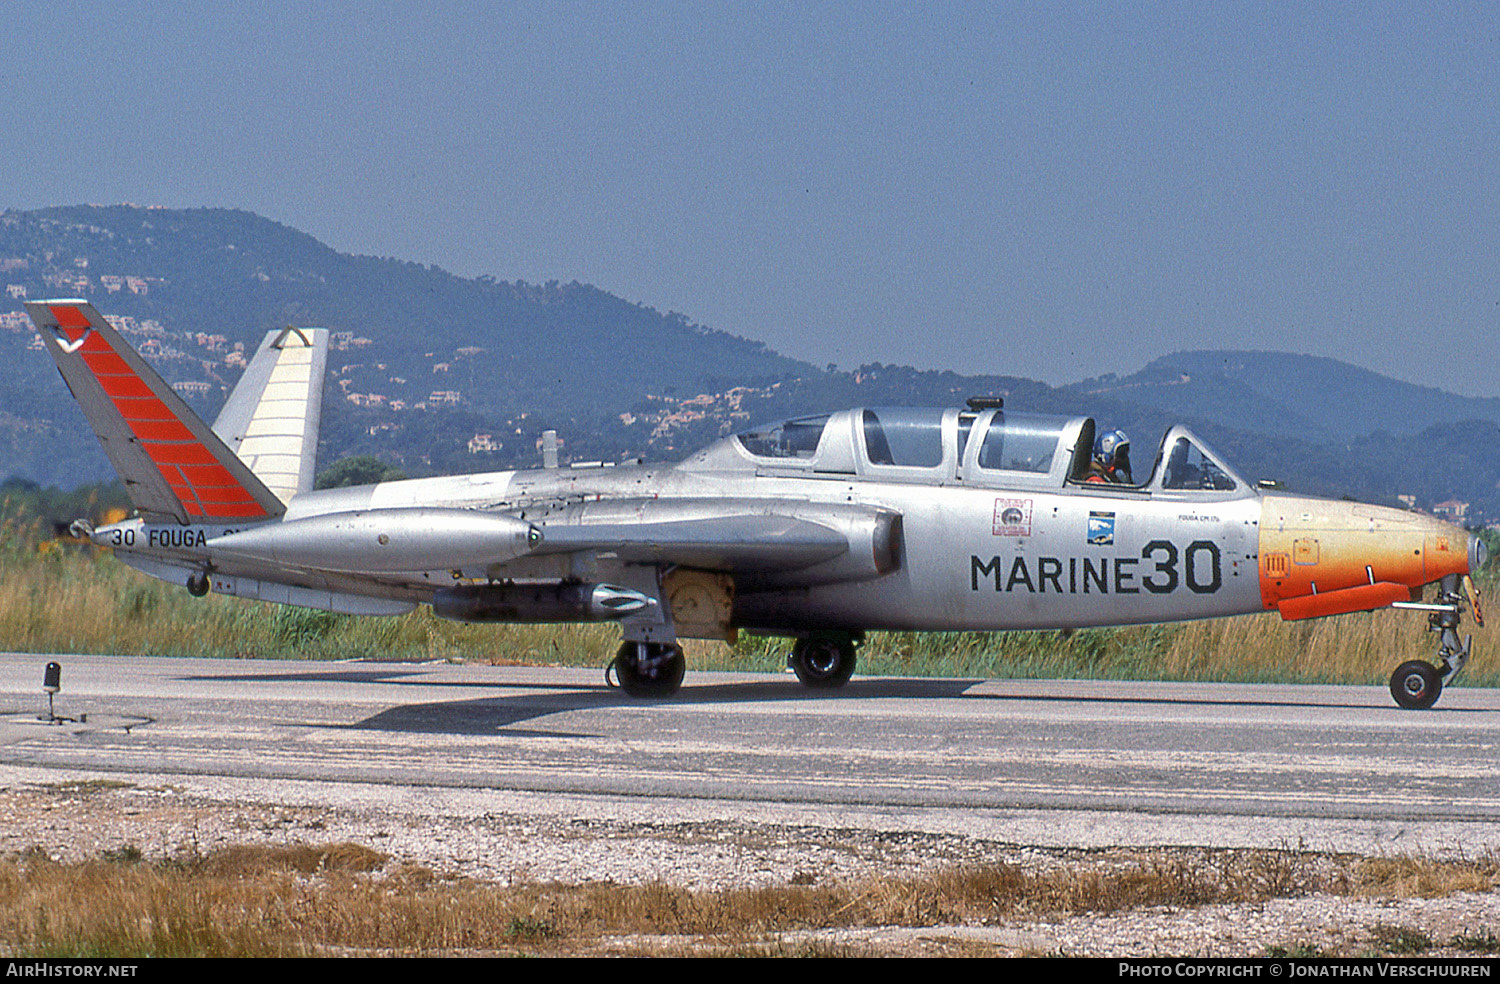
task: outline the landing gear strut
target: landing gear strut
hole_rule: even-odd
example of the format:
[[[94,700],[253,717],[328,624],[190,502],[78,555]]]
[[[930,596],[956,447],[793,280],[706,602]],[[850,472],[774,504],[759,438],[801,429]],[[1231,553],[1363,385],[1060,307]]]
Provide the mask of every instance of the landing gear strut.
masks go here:
[[[631,697],[668,697],[680,688],[685,674],[686,660],[681,646],[675,643],[637,642],[627,640],[621,644],[616,656],[605,670],[606,684],[618,687]]]
[[[829,689],[843,686],[851,677],[855,667],[857,655],[857,641],[855,636],[846,632],[824,632],[797,640],[788,662],[802,684],[810,688]]]
[[[1393,607],[1428,611],[1430,630],[1439,633],[1440,639],[1436,665],[1420,660],[1409,661],[1400,665],[1390,679],[1390,691],[1397,704],[1405,709],[1428,709],[1435,703],[1445,686],[1449,685],[1466,664],[1471,654],[1472,635],[1460,639],[1457,631],[1466,599],[1472,609],[1477,623],[1483,625],[1478,593],[1469,579],[1450,574],[1440,581],[1440,593],[1436,604],[1396,602]]]

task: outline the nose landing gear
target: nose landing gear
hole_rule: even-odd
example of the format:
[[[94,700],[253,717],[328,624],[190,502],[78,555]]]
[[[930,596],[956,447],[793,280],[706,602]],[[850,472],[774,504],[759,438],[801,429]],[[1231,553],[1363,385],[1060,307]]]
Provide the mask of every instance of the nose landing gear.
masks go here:
[[[1458,633],[1462,612],[1466,603],[1473,609],[1477,624],[1484,625],[1477,592],[1469,578],[1449,575],[1442,579],[1437,603],[1397,602],[1391,607],[1427,611],[1431,631],[1439,633],[1440,642],[1436,656],[1437,665],[1418,660],[1402,663],[1390,678],[1390,691],[1397,704],[1405,709],[1428,709],[1435,703],[1445,686],[1449,685],[1466,664],[1471,654],[1472,634],[1460,640]]]

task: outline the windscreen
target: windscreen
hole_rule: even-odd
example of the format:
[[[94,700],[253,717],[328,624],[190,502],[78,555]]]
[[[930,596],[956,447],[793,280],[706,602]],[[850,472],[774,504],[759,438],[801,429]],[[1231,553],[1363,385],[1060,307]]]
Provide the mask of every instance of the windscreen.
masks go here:
[[[1170,490],[1204,490],[1225,491],[1234,490],[1237,486],[1236,481],[1220,468],[1186,437],[1179,437],[1167,455],[1162,477],[1162,488]]]

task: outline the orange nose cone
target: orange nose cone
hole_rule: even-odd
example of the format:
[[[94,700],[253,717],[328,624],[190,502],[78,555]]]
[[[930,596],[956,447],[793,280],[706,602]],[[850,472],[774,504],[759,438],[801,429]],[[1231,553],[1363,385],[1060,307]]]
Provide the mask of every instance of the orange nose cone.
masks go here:
[[[1453,525],[1432,520],[1432,527],[1427,534],[1425,542],[1425,568],[1427,572],[1425,583],[1429,583],[1451,574],[1463,575],[1470,573],[1470,538],[1466,531]]]
[[[1467,536],[1462,530],[1421,514],[1359,503],[1274,496],[1264,498],[1260,539],[1260,580],[1264,608],[1279,611],[1288,620],[1379,608],[1410,597],[1413,590],[1449,574],[1467,572],[1469,563]]]

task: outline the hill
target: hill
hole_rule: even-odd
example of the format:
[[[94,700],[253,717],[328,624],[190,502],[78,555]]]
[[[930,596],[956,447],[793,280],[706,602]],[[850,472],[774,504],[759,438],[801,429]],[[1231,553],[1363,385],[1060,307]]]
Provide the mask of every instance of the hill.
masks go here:
[[[856,405],[953,405],[974,394],[1004,394],[1014,409],[1088,414],[1133,434],[1143,464],[1168,425],[1182,421],[1197,429],[1250,478],[1278,477],[1300,491],[1394,503],[1398,494],[1413,494],[1426,505],[1457,495],[1500,517],[1499,400],[1475,400],[1391,380],[1334,360],[1278,353],[1186,352],[1164,357],[1128,377],[1107,376],[1059,388],[1013,376],[974,376],[875,364],[848,371],[821,369],[780,355],[766,346],[613,296],[589,285],[460,278],[433,266],[339,253],[302,232],[240,210],[77,206],[0,213],[0,281],[10,308],[0,307],[0,447],[6,475],[66,487],[112,477],[107,463],[20,307],[23,297],[82,296],[92,300],[207,419],[212,419],[264,330],[290,324],[327,327],[334,332],[319,455],[325,464],[350,454],[373,454],[413,475],[536,465],[540,432],[553,427],[563,436],[566,460],[674,460],[718,437],[756,422]]]
[[[1279,352],[1191,351],[1166,355],[1127,377],[1106,376],[1065,387],[1070,391],[1152,409],[1178,417],[1211,422],[1237,429],[1304,439],[1346,441],[1379,431],[1398,436],[1412,436],[1437,423],[1481,420],[1500,423],[1500,399],[1471,398],[1395,380],[1330,358]]]
[[[243,366],[243,355],[267,329],[292,324],[325,326],[337,334],[331,373],[332,435],[351,441],[354,431],[402,432],[415,423],[412,445],[457,427],[469,441],[476,421],[497,432],[534,416],[587,429],[629,407],[645,392],[693,394],[725,388],[727,380],[756,386],[814,370],[755,343],[634,304],[584,284],[539,285],[459,278],[434,267],[390,259],[340,254],[302,233],[245,212],[213,209],[179,210],[86,206],[0,214],[0,278],[15,306],[0,327],[0,352],[18,371],[0,383],[0,402],[13,416],[0,416],[0,450],[11,450],[12,469],[44,481],[60,480],[82,465],[23,450],[81,425],[44,352],[27,347],[33,341],[18,302],[22,296],[83,296],[126,324],[130,336],[206,415],[214,414]],[[434,420],[403,420],[430,409]],[[40,411],[15,420],[15,407]],[[342,412],[374,408],[372,415]]]

